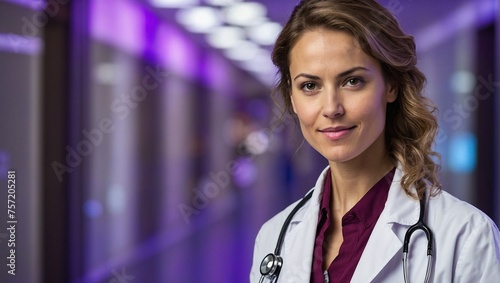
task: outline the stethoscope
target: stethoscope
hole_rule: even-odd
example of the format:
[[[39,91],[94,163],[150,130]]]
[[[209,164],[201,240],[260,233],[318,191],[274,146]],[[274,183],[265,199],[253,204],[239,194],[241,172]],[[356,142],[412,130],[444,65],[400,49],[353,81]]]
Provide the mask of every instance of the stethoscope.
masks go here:
[[[263,283],[265,279],[269,279],[272,282],[277,282],[284,261],[280,255],[282,244],[284,240],[286,231],[293,217],[300,208],[304,206],[307,201],[311,198],[313,191],[311,191],[295,206],[286,219],[281,229],[274,253],[270,253],[265,256],[260,265],[260,270],[261,276],[259,283]],[[418,221],[407,230],[405,234],[403,246],[403,275],[405,283],[409,282],[408,279],[408,256],[410,240],[413,233],[418,230],[422,230],[425,234],[428,242],[427,249],[427,267],[424,281],[425,283],[429,282],[432,265],[433,241],[433,234],[429,227],[425,224],[424,219],[426,204],[426,194],[424,193],[420,200],[420,212]]]

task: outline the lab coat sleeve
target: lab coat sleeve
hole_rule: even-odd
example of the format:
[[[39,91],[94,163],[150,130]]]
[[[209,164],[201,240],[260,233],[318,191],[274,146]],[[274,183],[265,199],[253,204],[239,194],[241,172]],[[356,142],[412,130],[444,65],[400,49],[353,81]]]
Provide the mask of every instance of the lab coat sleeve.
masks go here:
[[[255,283],[259,282],[261,276],[259,268],[261,267],[256,264],[261,263],[258,261],[263,259],[258,258],[259,254],[258,252],[260,249],[259,250],[260,245],[261,231],[259,231],[255,241],[254,247],[253,262],[250,273],[250,283]]]
[[[287,217],[291,211],[296,205],[300,200],[295,202],[263,224],[255,240],[253,256],[253,261],[250,273],[250,283],[258,283],[261,277],[260,270],[260,265],[265,256],[270,253],[273,253],[276,247],[278,237],[284,222]]]
[[[478,224],[472,231],[465,243],[462,250],[459,255],[455,272],[455,278],[454,282],[464,283],[469,282],[485,283],[500,282],[500,236],[498,228],[492,221],[488,219]]]
[[[260,270],[260,266],[262,259],[263,261],[264,256],[274,251],[278,234],[281,229],[282,224],[283,220],[283,212],[275,216],[264,224],[261,228],[256,238],[254,246],[253,261],[250,273],[250,283],[258,283],[261,277]]]

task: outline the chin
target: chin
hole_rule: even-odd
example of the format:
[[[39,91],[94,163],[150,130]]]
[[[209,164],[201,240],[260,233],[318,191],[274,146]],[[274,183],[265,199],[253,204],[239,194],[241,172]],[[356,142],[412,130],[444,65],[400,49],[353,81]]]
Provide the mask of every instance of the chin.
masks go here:
[[[345,152],[334,152],[336,153],[329,152],[331,153],[322,154],[329,162],[338,163],[348,162],[356,157],[354,154]]]

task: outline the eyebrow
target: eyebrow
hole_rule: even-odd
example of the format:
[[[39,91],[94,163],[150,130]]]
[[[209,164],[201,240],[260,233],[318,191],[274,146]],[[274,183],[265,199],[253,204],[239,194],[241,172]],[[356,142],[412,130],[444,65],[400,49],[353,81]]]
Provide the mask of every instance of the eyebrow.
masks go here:
[[[366,68],[361,66],[356,66],[341,73],[336,76],[336,79],[342,78],[351,74],[356,71],[361,70],[370,71]],[[314,80],[318,80],[321,79],[317,76],[307,74],[302,73],[298,75],[292,80],[296,81],[295,80],[300,77],[304,77],[308,79]]]

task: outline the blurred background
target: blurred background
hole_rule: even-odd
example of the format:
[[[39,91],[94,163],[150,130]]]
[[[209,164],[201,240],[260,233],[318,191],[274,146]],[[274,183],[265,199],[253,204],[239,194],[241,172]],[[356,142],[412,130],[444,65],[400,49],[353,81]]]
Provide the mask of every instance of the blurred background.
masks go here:
[[[265,221],[309,190],[326,164],[303,140],[300,130],[289,116],[281,117],[281,109],[273,103],[271,93],[276,71],[270,60],[271,45],[298,1],[188,0],[0,0],[0,226],[1,282],[66,282],[79,283],[102,282],[247,282],[255,236]],[[500,108],[499,9],[497,0],[380,0],[396,15],[405,31],[415,36],[420,66],[428,80],[425,92],[439,107],[440,131],[435,147],[442,156],[441,180],[446,191],[475,205],[500,224]],[[7,173],[10,169],[16,171],[16,276],[7,274],[9,243],[13,236],[7,229]]]

